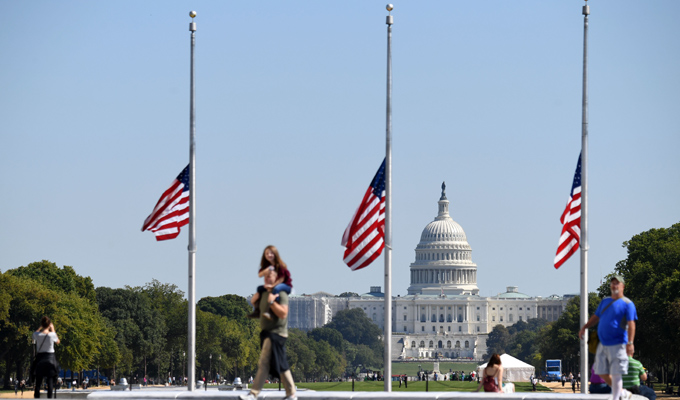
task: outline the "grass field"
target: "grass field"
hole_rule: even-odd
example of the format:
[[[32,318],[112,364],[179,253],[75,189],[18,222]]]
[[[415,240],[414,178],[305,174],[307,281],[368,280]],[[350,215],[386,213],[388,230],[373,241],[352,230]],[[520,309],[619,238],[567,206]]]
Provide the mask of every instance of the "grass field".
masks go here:
[[[419,365],[423,370],[432,371],[433,367],[433,362],[424,362],[420,363],[416,362],[408,362],[396,363],[392,362],[392,375],[403,375],[416,376],[419,371]],[[465,371],[466,375],[477,368],[478,364],[473,362],[469,363],[441,362],[439,368],[440,372],[444,373],[448,373],[450,369],[459,373],[461,371]]]

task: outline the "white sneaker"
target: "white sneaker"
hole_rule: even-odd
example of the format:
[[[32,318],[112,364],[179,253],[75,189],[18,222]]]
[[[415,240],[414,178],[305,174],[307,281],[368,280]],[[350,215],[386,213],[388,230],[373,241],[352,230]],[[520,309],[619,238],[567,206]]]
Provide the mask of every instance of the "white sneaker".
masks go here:
[[[633,394],[629,391],[625,389],[622,389],[621,400],[629,400],[631,399]]]
[[[249,392],[249,393],[242,395],[239,396],[239,399],[244,400],[256,400],[257,398],[257,397],[253,395],[253,394]]]

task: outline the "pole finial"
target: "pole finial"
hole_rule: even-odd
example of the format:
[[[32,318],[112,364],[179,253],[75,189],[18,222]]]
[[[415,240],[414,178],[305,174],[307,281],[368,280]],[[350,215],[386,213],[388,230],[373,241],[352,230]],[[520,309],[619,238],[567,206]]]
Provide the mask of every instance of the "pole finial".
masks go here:
[[[386,24],[391,26],[393,23],[393,17],[391,14],[391,12],[394,8],[393,4],[387,4],[386,7],[387,11],[388,9],[389,14],[386,18]]]
[[[196,22],[195,24],[194,19],[197,15],[197,12],[192,10],[193,11],[190,11],[189,15],[192,19],[192,21],[190,24],[189,30],[194,33],[197,29],[196,28]]]

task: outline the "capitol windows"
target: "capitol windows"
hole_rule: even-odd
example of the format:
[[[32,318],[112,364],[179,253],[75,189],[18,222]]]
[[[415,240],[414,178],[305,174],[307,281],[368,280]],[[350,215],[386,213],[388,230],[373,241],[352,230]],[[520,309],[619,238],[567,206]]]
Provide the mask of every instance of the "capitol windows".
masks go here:
[[[448,330],[450,333],[451,329],[451,326],[448,326]]]
[[[460,348],[460,341],[456,341],[455,348],[461,349]]]
[[[462,331],[462,327],[460,325],[458,328],[459,333],[460,332]]]
[[[372,316],[373,321],[376,321],[376,313],[373,313],[373,318]]]
[[[426,318],[425,314],[421,314],[421,322],[426,322]]]
[[[407,328],[408,327],[404,326],[404,330],[402,331],[407,332]]]
[[[492,316],[492,322],[495,322],[495,316]]]
[[[421,340],[420,345],[421,348],[425,347],[425,345],[424,341],[422,341]]]
[[[521,315],[518,317],[520,322],[521,321],[523,320]]]
[[[432,331],[435,332],[436,331],[435,326],[432,326]]]
[[[424,326],[421,326],[421,331],[424,332]]]
[[[450,350],[451,346],[451,341],[449,341],[451,340],[447,341],[447,348],[449,348]]]
[[[503,316],[500,316],[500,322],[503,322]]]
[[[414,348],[416,347],[416,345],[415,341],[412,341],[411,343],[411,347]]]
[[[492,310],[495,310],[495,307],[493,307]]]
[[[452,315],[450,314],[448,314],[447,318],[447,322],[452,322],[453,318],[452,320]]]
[[[469,348],[469,341],[465,341],[465,348]]]
[[[513,314],[509,314],[509,322],[513,322]]]
[[[503,307],[500,307],[500,310],[503,310]]]
[[[480,321],[480,316],[481,315],[477,314],[476,319],[478,321]]]
[[[443,344],[441,340],[439,340],[438,343],[438,348],[443,348]]]
[[[477,310],[480,310],[480,307],[477,307]]]
[[[403,320],[406,321],[407,319],[407,315],[403,315]]]
[[[480,328],[478,325],[476,328],[477,333],[478,332],[480,332]]]
[[[444,322],[444,315],[442,314],[440,314],[439,318],[439,322]]]
[[[437,314],[432,314],[431,318],[431,322],[437,322],[436,315]]]
[[[522,307],[519,307],[520,312],[522,309]]]
[[[430,341],[429,344],[429,348],[433,348],[434,346],[434,345],[433,341]]]
[[[463,318],[462,314],[459,314],[458,317],[458,322],[463,322]]]

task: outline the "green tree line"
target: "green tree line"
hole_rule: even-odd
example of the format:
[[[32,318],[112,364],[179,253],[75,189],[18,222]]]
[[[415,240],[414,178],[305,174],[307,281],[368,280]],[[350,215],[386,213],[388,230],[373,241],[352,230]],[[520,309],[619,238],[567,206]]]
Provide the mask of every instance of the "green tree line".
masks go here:
[[[25,379],[33,356],[32,333],[37,329],[42,315],[48,315],[53,320],[62,344],[56,346],[56,357],[62,369],[76,371],[94,369],[113,379],[123,376],[141,381],[145,376],[157,382],[166,382],[169,376],[180,380],[185,374],[187,362],[188,303],[183,293],[174,285],[153,280],[143,286],[118,288],[94,287],[91,278],[78,275],[71,266],[58,267],[55,263],[44,260],[0,273],[0,374],[7,388],[10,377]],[[307,333],[291,328],[288,340],[288,357],[295,380],[317,380],[337,378],[360,365],[377,369],[382,365],[382,349],[381,332],[360,309],[340,311],[330,324]],[[244,379],[255,374],[259,355],[259,322],[246,318],[252,308],[244,297],[228,294],[223,296],[201,298],[196,305],[196,377],[212,379],[219,375],[229,380],[239,376]]]
[[[607,276],[596,293],[590,293],[588,301],[588,315],[593,315],[601,299],[610,295],[609,281],[613,274],[621,274],[625,281],[624,294],[635,303],[638,315],[634,357],[639,360],[663,383],[680,381],[680,222],[668,228],[653,229],[640,233],[622,244],[627,250],[627,258],[617,263],[612,273]],[[495,326],[487,341],[488,353],[507,353],[532,365],[542,372],[546,359],[562,359],[563,371],[576,373],[579,369],[580,343],[578,332],[580,325],[580,296],[570,300],[559,319],[549,323],[545,320],[533,319],[526,322],[519,322],[508,328],[501,325]],[[596,328],[592,328],[590,335],[596,335]],[[589,361],[591,365],[595,355],[591,355]]]

